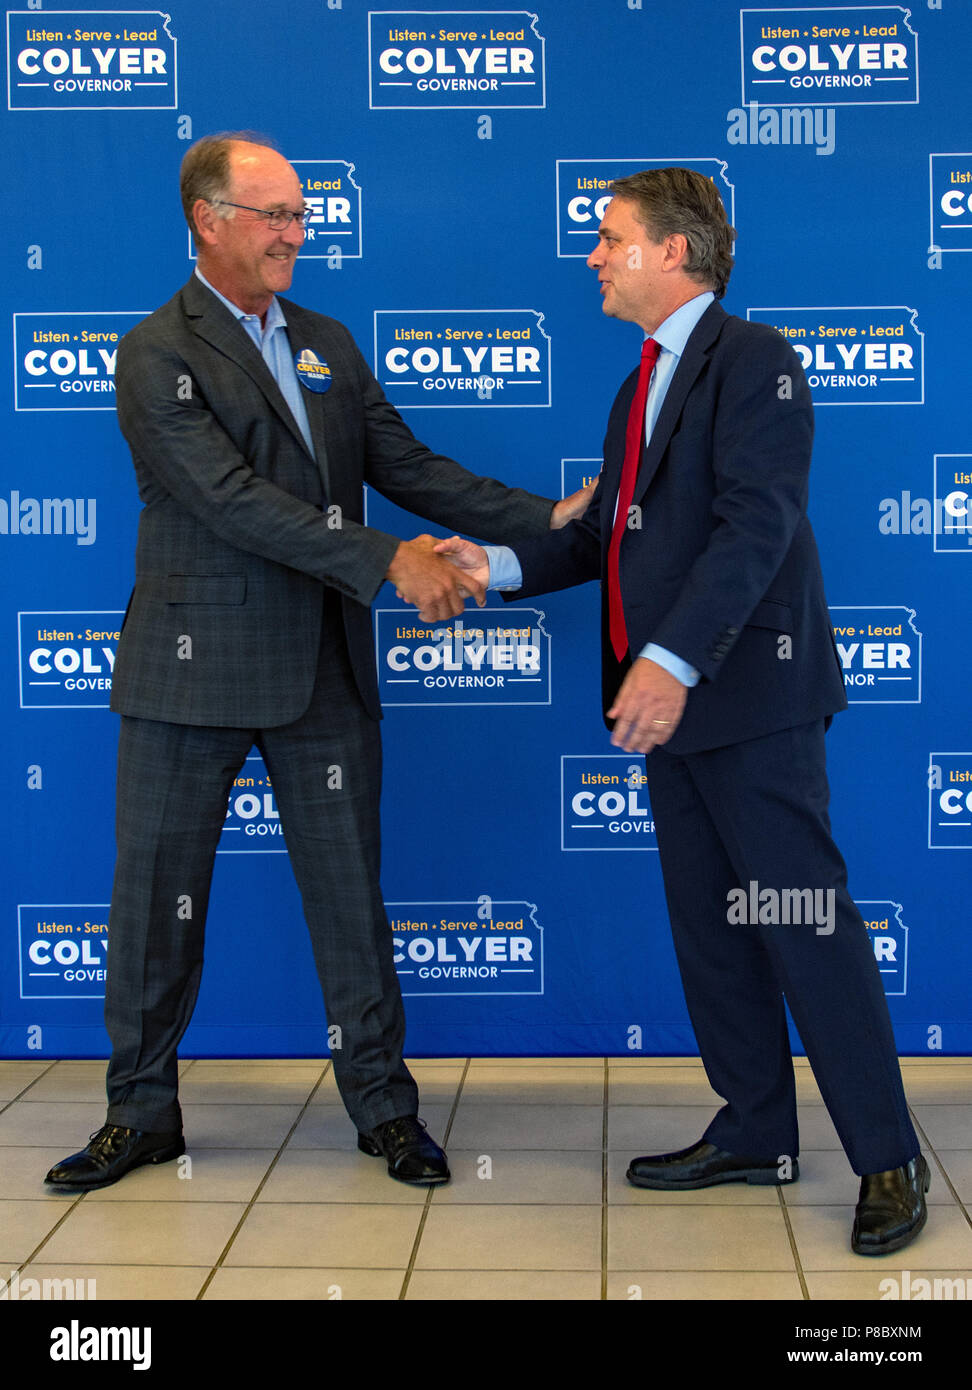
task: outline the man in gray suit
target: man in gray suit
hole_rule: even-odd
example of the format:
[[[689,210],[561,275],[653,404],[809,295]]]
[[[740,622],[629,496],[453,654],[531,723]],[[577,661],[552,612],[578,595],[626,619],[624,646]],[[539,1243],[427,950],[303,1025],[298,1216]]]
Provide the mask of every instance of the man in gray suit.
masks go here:
[[[177,1047],[193,1012],[202,969],[204,928],[213,863],[231,786],[254,743],[266,760],[308,925],[330,1025],[341,1042],[331,1050],[336,1080],[364,1152],[385,1158],[392,1177],[424,1185],[448,1180],[446,1156],[417,1120],[418,1091],[402,1059],[404,1014],[379,882],[380,711],[369,605],[386,579],[431,623],[459,615],[468,595],[483,603],[483,591],[432,551],[431,536],[404,542],[362,524],[362,483],[439,524],[489,538],[524,539],[569,520],[587,501],[582,493],[559,504],[472,474],[420,444],[387,401],[344,325],[276,297],[288,288],[304,232],[305,203],[299,178],[281,154],[258,140],[240,135],[209,137],[193,146],[182,163],[182,203],[198,252],[198,271],[172,300],[137,326],[119,346],[116,380],[118,419],[132,452],[141,499],[135,583],[116,660],[111,707],[122,716],[118,771],[117,838],[105,1013],[111,1043],[107,1122],[83,1150],[51,1168],[46,1181],[76,1191],[106,1186],[141,1164],[164,1162],[185,1152],[177,1090]]]

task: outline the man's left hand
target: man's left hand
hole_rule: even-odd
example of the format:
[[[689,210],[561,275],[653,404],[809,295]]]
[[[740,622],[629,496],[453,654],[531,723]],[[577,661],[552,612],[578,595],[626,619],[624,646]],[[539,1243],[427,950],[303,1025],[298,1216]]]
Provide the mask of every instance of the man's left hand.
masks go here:
[[[582,517],[585,513],[593,497],[599,478],[594,478],[587,486],[556,502],[552,510],[549,529],[560,529],[573,520]]]
[[[655,746],[666,743],[673,735],[683,714],[688,689],[661,666],[647,658],[638,658],[633,663],[623,682],[613,705],[607,713],[616,722],[610,741],[629,752],[649,753]]]

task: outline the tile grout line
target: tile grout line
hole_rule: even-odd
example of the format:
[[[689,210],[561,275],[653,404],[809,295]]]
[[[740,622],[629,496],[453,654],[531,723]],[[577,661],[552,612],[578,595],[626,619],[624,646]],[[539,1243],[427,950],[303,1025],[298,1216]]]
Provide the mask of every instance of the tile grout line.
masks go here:
[[[435,1185],[429,1187],[422,1210],[417,1230],[397,1301],[405,1300],[435,1190]],[[463,1069],[443,1136],[442,1147],[447,1149],[451,1131],[463,1088],[472,1059],[468,1057],[464,1059]]]
[[[0,1104],[0,1114],[4,1113],[8,1107],[23,1099],[29,1090],[40,1081],[52,1070],[58,1065],[58,1059],[52,1059],[38,1076],[33,1078],[23,1089],[7,1101]]]
[[[59,1229],[67,1218],[76,1208],[85,1195],[83,1192],[78,1194],[77,1198],[68,1204],[62,1216],[48,1232],[36,1247],[18,1267],[18,1272],[24,1269],[31,1263]],[[8,1105],[12,1105],[17,1101],[22,1099],[31,1088],[51,1072],[58,1064],[59,1059],[52,1059],[42,1072],[30,1082],[15,1096],[11,1100],[0,1107],[0,1115],[6,1110]]]
[[[201,1301],[223,1263],[251,1210],[274,1170],[289,1142],[326,1077],[332,1064],[328,1061],[317,1079],[293,1124],[280,1145],[271,1163],[247,1204],[236,1225],[228,1238],[224,1247],[197,1294],[194,1301]]]
[[[967,1223],[972,1227],[972,1218],[966,1204],[959,1196],[949,1177],[945,1165],[941,1163],[935,1147],[929,1139],[927,1133],[920,1124],[911,1107],[909,1105],[909,1113],[917,1134],[922,1142],[922,1147],[934,1157],[937,1173],[941,1177],[962,1213]]]
[[[74,1212],[86,1194],[81,1192],[74,1201],[68,1203],[66,1209],[61,1217],[45,1235],[41,1241],[22,1263],[18,1266],[18,1272],[22,1270],[35,1260],[38,1255],[60,1228],[68,1217]]]
[[[778,1204],[782,1213],[796,1272],[800,1285],[804,1301],[811,1301],[810,1296],[790,1219],[790,1214],[785,1199],[783,1185],[777,1185]]]

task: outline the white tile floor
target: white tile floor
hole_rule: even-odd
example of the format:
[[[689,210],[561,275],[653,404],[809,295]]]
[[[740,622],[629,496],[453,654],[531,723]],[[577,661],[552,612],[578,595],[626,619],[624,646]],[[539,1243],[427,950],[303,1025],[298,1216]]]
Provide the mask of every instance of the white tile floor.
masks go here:
[[[902,1064],[910,1107],[933,1171],[928,1226],[913,1246],[879,1260],[863,1260],[848,1249],[857,1186],[805,1061],[797,1061],[801,1133],[801,1181],[781,1189],[731,1184],[679,1195],[633,1189],[623,1179],[630,1157],[694,1143],[718,1105],[697,1059],[420,1060],[412,1064],[430,1132],[448,1147],[454,1181],[427,1191],[388,1179],[383,1162],[360,1154],[326,1061],[183,1061],[181,1091],[189,1159],[135,1171],[114,1187],[78,1197],[45,1189],[43,1175],[54,1161],[80,1148],[104,1120],[104,1062],[0,1061],[0,1279],[95,1279],[98,1299],[212,1300],[367,1299],[390,1300],[877,1300],[887,1278],[966,1279],[972,1297],[972,1061],[963,1058],[905,1059]]]

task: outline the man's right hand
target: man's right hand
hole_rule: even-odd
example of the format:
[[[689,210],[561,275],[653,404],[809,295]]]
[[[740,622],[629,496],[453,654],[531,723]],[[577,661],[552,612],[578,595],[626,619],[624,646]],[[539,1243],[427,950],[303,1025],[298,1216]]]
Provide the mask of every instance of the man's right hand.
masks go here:
[[[411,541],[401,542],[384,577],[394,583],[401,598],[419,608],[419,617],[426,622],[436,622],[459,616],[463,611],[466,597],[473,597],[479,607],[485,606],[485,584],[474,575],[458,568],[436,553],[438,546],[434,537],[422,534]],[[446,546],[452,542],[440,542]],[[488,582],[488,564],[486,574]]]
[[[438,542],[434,548],[437,555],[444,555],[463,574],[463,583],[474,584],[485,592],[490,580],[490,568],[487,554],[483,547],[454,535],[447,540]]]

